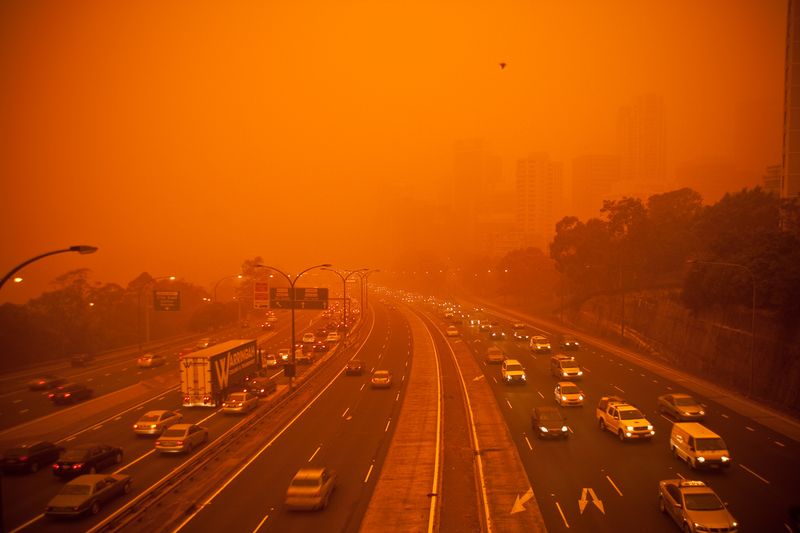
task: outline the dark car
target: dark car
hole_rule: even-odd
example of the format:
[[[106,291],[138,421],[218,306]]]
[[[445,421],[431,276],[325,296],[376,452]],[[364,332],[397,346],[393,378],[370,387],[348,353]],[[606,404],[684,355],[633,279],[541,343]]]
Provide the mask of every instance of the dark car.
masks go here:
[[[51,389],[60,385],[65,384],[67,380],[64,378],[49,374],[39,376],[29,381],[28,384],[30,390],[42,390]]]
[[[580,348],[580,344],[578,340],[574,337],[570,335],[564,335],[561,340],[561,345],[562,349],[567,350],[577,350]]]
[[[325,328],[320,328],[315,331],[315,337],[318,339],[323,339],[327,336],[328,332],[329,331]]]
[[[80,367],[85,366],[94,362],[94,356],[90,354],[86,353],[78,354],[72,356],[70,360],[71,366],[76,367]]]
[[[48,398],[56,404],[65,404],[74,403],[91,397],[93,393],[92,389],[89,389],[86,385],[78,383],[69,383],[57,387],[54,391],[48,394]]]
[[[489,334],[489,338],[493,340],[505,340],[506,338],[506,334],[504,331],[497,329],[492,329]]]
[[[321,340],[320,341],[316,341],[313,346],[313,351],[318,353],[322,353],[326,352],[329,348],[329,346],[325,341]]]
[[[123,452],[121,448],[104,444],[83,444],[64,450],[60,457],[53,465],[53,474],[59,477],[70,478],[85,474],[94,474],[105,467],[121,463],[123,456]]]
[[[360,360],[356,359],[352,359],[347,362],[345,370],[346,375],[361,375],[364,370],[364,362]]]
[[[265,322],[261,324],[261,329],[264,330],[269,330],[273,329],[273,324],[270,322]]]
[[[551,406],[538,406],[533,409],[531,416],[531,425],[534,432],[541,438],[558,438],[562,437],[566,438],[569,434],[569,429],[566,424],[566,420],[562,415],[559,409]]]
[[[71,517],[89,513],[93,515],[97,514],[105,503],[119,495],[131,493],[131,479],[129,475],[121,474],[112,475],[84,475],[72,480],[64,485],[59,493],[51,499],[45,508],[45,515],[53,517],[67,516]]]
[[[277,386],[276,382],[266,377],[257,377],[249,380],[242,390],[245,392],[250,392],[260,397],[266,397],[273,393],[277,390]]]
[[[36,442],[26,443],[16,447],[5,450],[1,464],[4,472],[17,471],[36,472],[44,465],[49,465],[56,461],[64,448],[50,442],[44,441],[38,441]]]

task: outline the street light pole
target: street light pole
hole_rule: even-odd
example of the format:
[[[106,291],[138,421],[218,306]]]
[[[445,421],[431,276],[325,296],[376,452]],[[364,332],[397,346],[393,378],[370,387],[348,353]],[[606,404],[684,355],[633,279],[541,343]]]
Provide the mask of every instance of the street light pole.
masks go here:
[[[754,379],[754,363],[755,341],[755,320],[756,298],[756,282],[754,272],[748,267],[742,264],[725,262],[709,261],[705,261],[693,259],[685,261],[690,264],[704,264],[739,268],[745,270],[751,278],[751,335],[750,352],[749,356],[750,364],[749,389],[748,396],[752,397],[753,393]]]
[[[329,271],[335,273],[341,278],[343,285],[343,296],[342,301],[343,305],[342,314],[342,321],[345,326],[344,333],[344,341],[346,341],[349,329],[347,308],[348,304],[346,285],[347,281],[352,275],[360,273],[367,270],[366,268],[359,269],[351,271],[346,275],[344,275],[335,269],[329,268],[322,268],[321,270]]]
[[[238,274],[236,275],[232,275],[224,277],[217,281],[214,286],[213,291],[213,300],[216,304],[217,300],[217,289],[220,283],[225,280],[235,278],[242,279],[243,275],[242,274]]]
[[[368,303],[368,279],[370,275],[375,273],[380,272],[380,269],[374,269],[366,271],[362,274],[362,278],[363,284],[362,289],[361,312],[362,317],[364,316],[364,312],[365,308]]]
[[[18,271],[29,264],[46,257],[57,254],[71,252],[76,252],[82,254],[90,254],[95,252],[99,249],[93,246],[85,245],[75,245],[68,248],[48,252],[41,254],[29,259],[18,265],[8,272],[0,281],[0,288]]]
[[[151,302],[145,301],[145,336],[144,343],[149,343],[150,339],[150,304]],[[138,293],[139,299],[139,306],[141,309],[141,298],[142,290],[153,285],[158,281],[166,279],[172,281],[176,280],[175,276],[161,276],[163,277],[153,278],[147,282],[144,286],[140,288]],[[142,340],[140,334],[139,341],[139,352],[142,353]]]
[[[271,266],[260,264],[255,265],[256,268],[267,268],[283,276],[289,282],[289,293],[291,313],[291,340],[289,362],[291,369],[289,377],[289,387],[293,389],[293,383],[295,367],[295,340],[296,336],[295,321],[295,284],[300,277],[305,273],[316,268],[328,268],[333,265],[326,263],[324,264],[316,265],[308,268],[302,271],[295,276],[294,280],[287,274],[281,270]]]

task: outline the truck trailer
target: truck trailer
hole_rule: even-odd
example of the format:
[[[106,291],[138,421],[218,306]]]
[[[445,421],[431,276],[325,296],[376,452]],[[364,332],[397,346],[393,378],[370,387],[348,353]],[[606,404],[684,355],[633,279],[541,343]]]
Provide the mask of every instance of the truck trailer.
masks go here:
[[[181,356],[179,363],[181,378],[181,389],[184,407],[200,406],[207,407],[219,407],[230,389],[243,384],[244,377],[261,369],[260,353],[255,340],[230,340]]]

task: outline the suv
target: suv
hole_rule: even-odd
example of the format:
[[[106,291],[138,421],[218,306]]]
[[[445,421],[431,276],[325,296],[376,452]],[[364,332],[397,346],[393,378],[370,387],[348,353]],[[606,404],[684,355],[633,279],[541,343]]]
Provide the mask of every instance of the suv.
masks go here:
[[[598,423],[598,427],[602,430],[606,429],[613,433],[617,434],[621,441],[637,438],[651,438],[655,435],[654,427],[636,407],[627,403],[621,398],[614,396],[605,396],[600,399],[596,412]]]
[[[659,481],[659,507],[662,512],[669,515],[685,532],[712,531],[734,533],[738,532],[738,524],[725,505],[714,491],[703,482],[679,479]]]
[[[514,359],[507,359],[502,362],[501,374],[504,383],[514,383],[525,384],[527,378],[525,370],[519,361]]]
[[[551,374],[555,377],[563,379],[579,379],[582,377],[583,373],[580,367],[573,357],[565,355],[553,355],[550,360],[550,364]]]
[[[530,348],[532,352],[539,353],[550,353],[551,349],[551,344],[546,337],[539,335],[530,337]]]

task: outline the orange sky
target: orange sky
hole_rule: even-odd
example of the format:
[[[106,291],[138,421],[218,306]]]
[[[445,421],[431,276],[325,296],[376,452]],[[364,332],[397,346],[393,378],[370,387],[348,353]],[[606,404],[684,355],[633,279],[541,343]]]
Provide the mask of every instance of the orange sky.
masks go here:
[[[393,247],[381,239],[387,230],[375,222],[394,200],[389,193],[399,185],[435,202],[452,174],[454,141],[481,136],[502,158],[507,179],[515,159],[540,150],[565,163],[578,154],[614,152],[616,110],[643,92],[662,94],[668,113],[669,167],[699,159],[723,159],[756,185],[766,165],[780,163],[786,2],[773,0],[533,1],[380,1],[318,0],[82,2],[9,0],[0,4],[0,199],[0,274],[36,254],[74,244],[95,244],[101,251],[91,256],[64,255],[46,259],[23,271],[27,283],[3,287],[0,301],[22,301],[43,291],[53,277],[71,268],[89,267],[99,281],[124,283],[144,270],[156,276],[174,274],[204,286],[236,272],[244,259],[260,255],[268,262],[291,269],[329,261],[342,268],[379,267]]]

